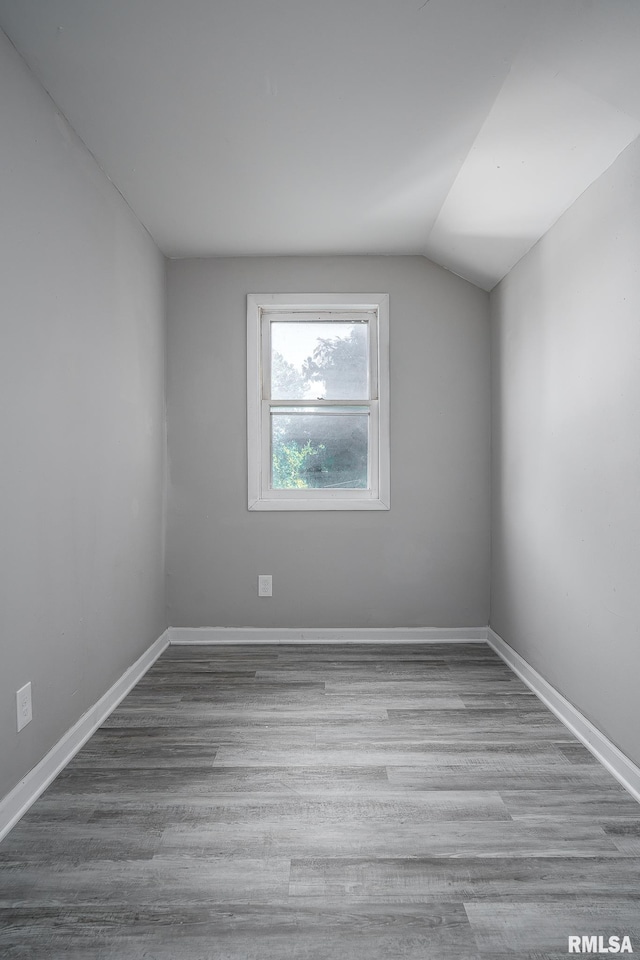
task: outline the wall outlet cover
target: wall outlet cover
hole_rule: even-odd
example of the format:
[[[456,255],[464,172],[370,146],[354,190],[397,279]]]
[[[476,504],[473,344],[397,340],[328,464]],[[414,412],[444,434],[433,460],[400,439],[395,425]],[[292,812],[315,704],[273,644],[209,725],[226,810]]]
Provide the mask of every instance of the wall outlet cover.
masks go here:
[[[263,597],[272,597],[272,575],[258,575],[258,596]]]
[[[29,682],[16,692],[17,730],[19,733],[32,719],[32,703],[31,682]]]

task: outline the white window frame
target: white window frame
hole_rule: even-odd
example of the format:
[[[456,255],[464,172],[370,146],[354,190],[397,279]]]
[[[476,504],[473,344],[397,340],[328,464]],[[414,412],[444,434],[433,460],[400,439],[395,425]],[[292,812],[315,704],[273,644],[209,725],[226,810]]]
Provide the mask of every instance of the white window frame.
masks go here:
[[[247,430],[248,450],[248,510],[389,510],[390,506],[389,401],[389,294],[248,294],[247,299]],[[284,490],[271,488],[271,454],[270,411],[275,405],[301,406],[306,403],[314,407],[335,405],[330,401],[272,400],[268,394],[270,382],[270,343],[268,325],[272,320],[312,320],[315,313],[322,313],[325,321],[327,312],[334,314],[336,320],[367,314],[369,319],[370,396],[368,400],[341,401],[339,406],[369,407],[369,487],[365,489],[312,489]]]

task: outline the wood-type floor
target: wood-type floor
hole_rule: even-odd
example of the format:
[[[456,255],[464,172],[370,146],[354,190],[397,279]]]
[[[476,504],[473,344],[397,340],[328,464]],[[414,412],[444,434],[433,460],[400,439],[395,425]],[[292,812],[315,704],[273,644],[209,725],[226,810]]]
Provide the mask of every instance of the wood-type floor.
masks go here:
[[[568,956],[568,935],[630,935],[635,955],[640,954],[640,807],[487,647],[481,644],[369,645],[171,646],[0,845],[0,957],[36,960],[288,960],[559,960]]]

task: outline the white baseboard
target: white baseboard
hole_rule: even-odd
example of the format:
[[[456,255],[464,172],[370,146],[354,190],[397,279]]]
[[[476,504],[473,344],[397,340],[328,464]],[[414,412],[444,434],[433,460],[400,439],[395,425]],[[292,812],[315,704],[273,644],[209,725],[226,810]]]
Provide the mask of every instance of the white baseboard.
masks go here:
[[[169,643],[168,630],[145,651],[145,652],[77,722],[54,746],[46,755],[17,785],[13,790],[0,801],[0,840],[6,835],[105,720],[148,670],[167,647]]]
[[[301,643],[405,643],[409,642],[422,643],[454,643],[465,642],[486,643],[487,627],[445,628],[411,627],[405,628],[316,628],[312,629],[235,627],[212,627],[188,628],[170,627],[168,631],[170,644],[278,644]]]
[[[554,714],[584,745],[594,756],[621,784],[636,800],[640,801],[640,769],[572,704],[564,697],[495,632],[491,628],[487,628],[487,643]]]

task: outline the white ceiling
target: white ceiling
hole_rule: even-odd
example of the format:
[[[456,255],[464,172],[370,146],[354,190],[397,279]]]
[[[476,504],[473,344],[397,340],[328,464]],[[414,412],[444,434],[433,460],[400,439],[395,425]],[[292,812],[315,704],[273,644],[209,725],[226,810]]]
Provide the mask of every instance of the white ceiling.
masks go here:
[[[640,132],[640,0],[117,0],[0,0],[0,24],[167,256],[366,254],[422,254],[489,290]]]

